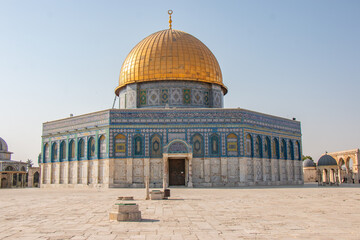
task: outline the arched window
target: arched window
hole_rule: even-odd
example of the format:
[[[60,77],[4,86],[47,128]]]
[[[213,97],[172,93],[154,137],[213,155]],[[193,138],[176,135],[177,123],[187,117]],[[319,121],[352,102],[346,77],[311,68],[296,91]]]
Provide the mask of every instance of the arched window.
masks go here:
[[[10,166],[7,166],[5,169],[5,171],[15,171],[14,167]]]
[[[301,160],[300,146],[299,141],[296,141],[294,149],[294,155],[296,156],[294,156],[296,160]]]
[[[122,134],[117,134],[115,138],[115,155],[116,157],[125,156],[126,154],[126,137]]]
[[[257,136],[255,143],[255,156],[258,157],[262,158],[263,156],[262,145],[262,141],[260,136]]]
[[[212,136],[211,134],[210,141],[210,151],[211,155],[216,155],[216,156],[220,155],[220,151],[219,146],[220,146],[219,141],[219,136],[217,134],[213,134]]]
[[[234,134],[232,133],[227,136],[227,151],[228,155],[232,155],[233,156],[237,155],[238,151],[238,137]]]
[[[271,158],[271,145],[269,137],[266,137],[265,140],[264,150],[264,154],[265,158]]]
[[[60,144],[60,160],[61,162],[65,160],[66,158],[66,145],[65,141],[62,141]]]
[[[134,155],[137,156],[143,155],[143,144],[142,137],[139,135],[138,135],[134,137]]]
[[[40,178],[40,176],[39,172],[35,172],[33,178],[33,186],[38,187],[39,182]]]
[[[196,134],[192,136],[191,141],[193,148],[193,156],[196,157],[203,157],[204,155],[203,138],[200,134]]]
[[[247,134],[245,141],[245,155],[248,156],[253,157],[254,155],[253,146],[253,142],[252,138],[250,134]]]
[[[43,161],[46,162],[44,163],[49,162],[49,149],[50,151],[49,146],[49,145],[47,142],[44,146],[43,155]]]
[[[294,146],[292,140],[289,140],[289,146],[288,144],[289,148],[288,150],[289,154],[289,159],[294,160]]]
[[[52,146],[52,155],[51,160],[52,162],[57,160],[58,158],[58,148],[57,143],[53,143]]]
[[[85,156],[85,141],[82,139],[80,139],[78,143],[78,160],[81,159],[83,159]]]
[[[88,158],[91,159],[95,158],[95,140],[92,136],[88,141]]]
[[[286,142],[283,138],[281,142],[280,153],[281,155],[279,156],[283,159],[287,159],[287,147]]]
[[[272,154],[273,158],[278,159],[280,158],[279,149],[279,143],[277,139],[275,137],[272,142]]]
[[[106,137],[104,135],[100,135],[102,136],[99,139],[99,158],[105,158],[106,156]]]
[[[75,157],[75,141],[73,140],[71,140],[69,144],[69,160],[73,160]]]
[[[156,134],[152,136],[151,140],[151,144],[150,149],[151,149],[150,153],[150,157],[162,157],[161,144],[160,136]]]

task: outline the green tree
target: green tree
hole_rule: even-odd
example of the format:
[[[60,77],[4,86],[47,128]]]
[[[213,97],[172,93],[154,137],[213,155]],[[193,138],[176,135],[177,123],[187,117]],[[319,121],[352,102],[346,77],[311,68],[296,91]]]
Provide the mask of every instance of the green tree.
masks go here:
[[[33,166],[33,163],[31,159],[28,159],[27,162],[28,166],[31,167]]]
[[[312,160],[314,159],[310,156],[308,156],[302,155],[302,160],[305,161],[303,160],[308,159]]]

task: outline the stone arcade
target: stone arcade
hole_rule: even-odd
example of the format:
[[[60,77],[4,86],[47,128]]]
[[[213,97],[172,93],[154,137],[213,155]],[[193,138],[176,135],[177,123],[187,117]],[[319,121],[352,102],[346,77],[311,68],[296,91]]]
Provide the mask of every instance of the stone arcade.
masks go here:
[[[114,90],[119,99],[119,109],[111,109],[44,123],[43,126],[41,168],[41,187],[52,187],[98,186],[107,187],[144,187],[144,178],[149,177],[151,187],[165,187],[175,185],[191,187],[208,187],[262,185],[303,184],[301,153],[301,133],[300,122],[292,120],[241,109],[223,109],[223,97],[228,91],[223,83],[220,66],[211,51],[200,41],[190,34],[174,29],[170,28],[150,35],[134,47],[126,58],[120,71],[119,86]]]

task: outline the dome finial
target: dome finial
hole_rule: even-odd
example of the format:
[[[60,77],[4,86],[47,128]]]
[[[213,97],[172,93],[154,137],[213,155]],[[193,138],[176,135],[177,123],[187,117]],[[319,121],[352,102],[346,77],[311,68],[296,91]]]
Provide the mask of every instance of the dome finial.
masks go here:
[[[169,29],[172,29],[172,21],[171,16],[173,12],[172,10],[168,10],[169,18]]]

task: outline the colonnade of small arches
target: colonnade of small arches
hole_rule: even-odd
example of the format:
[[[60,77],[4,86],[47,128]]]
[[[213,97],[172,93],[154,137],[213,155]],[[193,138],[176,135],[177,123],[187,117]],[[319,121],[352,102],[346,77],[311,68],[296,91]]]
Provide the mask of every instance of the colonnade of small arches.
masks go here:
[[[268,158],[291,160],[301,160],[301,151],[300,144],[298,140],[284,139],[283,137],[279,142],[279,138],[275,137],[271,139],[268,135],[264,137],[264,145],[263,142],[263,138],[259,135],[252,136],[251,134],[247,134],[245,140],[245,155],[249,157]]]
[[[49,143],[45,143],[43,149],[43,162],[59,162],[77,160],[82,160],[101,159],[107,157],[106,146],[106,139],[105,135],[101,135],[97,140],[93,135],[87,139],[85,137],[79,138],[76,143],[76,139],[65,140]]]
[[[27,183],[27,180],[28,176],[26,167],[24,166],[9,165],[7,166],[5,165],[2,172],[7,174],[1,174],[0,185],[1,188],[23,187],[25,187]]]
[[[97,140],[93,135],[87,139],[85,137],[79,138],[76,143],[76,139],[65,140],[44,144],[43,153],[43,162],[57,162],[77,160],[82,160],[101,159],[107,157],[106,146],[106,139],[105,135],[101,135]],[[291,160],[301,160],[301,150],[299,140],[288,139],[257,135],[249,133],[245,135],[244,156],[260,158],[269,158]],[[126,135],[120,133],[114,136],[114,157],[125,157],[131,155],[135,157],[145,157],[145,147],[149,149],[149,157],[154,158],[158,158],[162,156],[163,138],[161,134],[156,133],[150,136],[149,145],[145,146],[145,137],[141,134],[135,134],[128,142]],[[213,133],[209,135],[208,142],[205,142],[203,134],[195,133],[190,138],[190,143],[193,148],[193,157],[202,157],[206,156],[213,157],[218,157],[222,155],[221,140],[221,135],[218,133]],[[226,156],[240,156],[239,137],[234,133],[228,133],[225,139],[225,146]],[[130,140],[132,147],[129,149],[127,148]]]

